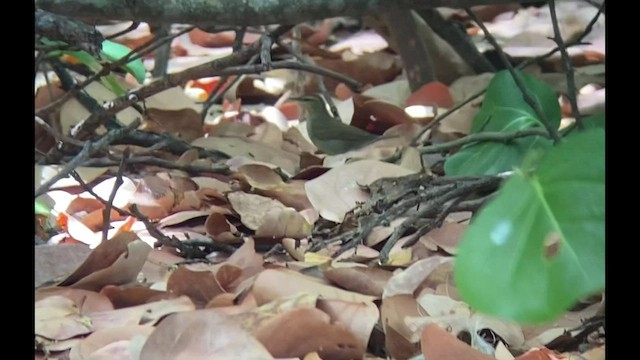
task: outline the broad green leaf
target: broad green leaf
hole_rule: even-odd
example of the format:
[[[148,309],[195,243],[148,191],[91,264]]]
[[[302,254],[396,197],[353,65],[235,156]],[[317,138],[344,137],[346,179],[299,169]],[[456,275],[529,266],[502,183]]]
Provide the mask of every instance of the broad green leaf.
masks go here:
[[[603,113],[599,113],[601,114],[596,114],[586,117],[583,118],[583,121],[585,128],[589,129],[590,128],[600,128],[604,129],[605,127],[605,114]]]
[[[532,108],[526,103],[520,90],[508,71],[503,71],[496,74],[488,86],[481,110],[475,117],[472,125],[471,134],[487,131],[509,133],[536,127],[542,127],[542,123]],[[525,154],[531,149],[548,147],[553,143],[545,138],[537,136],[517,139],[508,143],[477,143],[466,146],[457,153],[450,157],[445,164],[445,172],[449,175],[474,175],[495,174],[503,171],[507,171],[520,164]],[[527,74],[520,73],[524,83],[531,94],[535,97],[554,128],[559,128],[561,116],[560,108],[554,92],[548,85]]]
[[[131,52],[131,49],[124,45],[120,44],[107,40],[102,43],[102,55],[107,59],[114,62],[119,60],[127,55]],[[143,63],[141,59],[137,59],[126,64],[122,67],[133,76],[137,80],[140,85],[144,82],[146,75],[146,70]]]
[[[505,184],[498,196],[478,214],[464,235],[458,250],[455,271],[456,282],[462,298],[478,311],[527,323],[537,323],[551,320],[573,305],[578,299],[603,289],[605,284],[605,205],[604,130],[593,129],[570,136],[557,147],[545,154],[535,173],[529,176],[518,170]],[[544,244],[556,241],[557,251],[544,255],[550,249]]]

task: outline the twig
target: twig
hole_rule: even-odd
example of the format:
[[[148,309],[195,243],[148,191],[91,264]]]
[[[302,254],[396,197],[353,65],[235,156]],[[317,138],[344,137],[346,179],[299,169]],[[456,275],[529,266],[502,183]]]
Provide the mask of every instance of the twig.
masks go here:
[[[145,156],[141,157],[132,157],[127,160],[127,164],[132,165],[147,165],[163,167],[163,168],[181,170],[191,174],[208,173],[227,174],[229,173],[229,169],[227,165],[219,165],[215,164],[210,167],[198,165],[187,165],[179,164],[173,161],[166,160],[151,156]],[[94,167],[116,166],[121,162],[118,160],[107,159],[101,158],[103,159],[93,159],[85,160],[82,164],[83,166]]]
[[[552,25],[553,23],[554,36],[552,39],[557,45],[560,51],[566,73],[568,90],[567,95],[572,109],[572,113],[578,129],[582,129],[583,127],[582,119],[580,114],[576,97],[577,95],[577,91],[575,83],[575,76],[574,69],[567,51],[559,28],[555,5],[555,0],[549,0],[549,5]]]
[[[513,78],[516,85],[520,90],[526,103],[533,109],[549,133],[550,137],[556,142],[562,141],[557,129],[553,128],[547,116],[542,109],[539,103],[531,94],[525,85],[519,73],[517,73],[513,66],[496,40],[483,23],[470,8],[465,8],[466,12],[473,21],[477,23],[482,30],[487,40],[492,44],[500,58]]]
[[[116,129],[109,132],[100,139],[94,142],[86,142],[84,145],[82,150],[63,169],[35,190],[35,198],[47,192],[49,188],[59,180],[68,176],[70,172],[79,166],[91,156],[107,147],[113,140],[123,136],[127,132],[139,126],[141,120],[137,119],[126,127],[121,129]]]
[[[111,40],[126,34],[138,28],[140,24],[141,23],[137,21],[133,21],[131,25],[128,28],[121,31],[108,36],[106,39]]]
[[[531,128],[510,133],[496,132],[481,132],[469,135],[458,139],[443,143],[434,145],[426,146],[417,149],[423,154],[438,153],[462,146],[468,144],[478,142],[508,142],[518,138],[532,136],[538,136],[549,137],[549,133],[545,130],[541,128]]]
[[[154,247],[168,246],[178,249],[181,254],[184,257],[188,259],[195,258],[206,258],[207,253],[199,249],[199,246],[190,246],[182,242],[174,236],[170,237],[165,235],[156,228],[147,217],[140,212],[134,203],[130,207],[132,214],[144,224],[149,234],[157,240],[157,241]]]
[[[109,201],[104,199],[94,192],[92,188],[85,182],[77,172],[74,170],[69,173],[80,185],[80,186],[97,200],[101,203],[106,206],[109,204]],[[118,212],[122,216],[131,216],[136,217],[128,211],[123,209],[116,206],[111,203],[112,209]],[[49,189],[54,191],[54,188]]]
[[[194,148],[198,150],[198,157],[209,158],[215,161],[229,158],[229,156],[221,152],[214,150],[208,150],[194,146],[182,140],[176,138],[168,134],[160,134],[139,130],[133,130],[121,138],[115,140],[111,145],[134,145],[148,148],[151,147],[157,150],[159,145],[165,150],[175,155],[182,155],[184,152]]]
[[[154,67],[152,71],[152,77],[157,78],[165,76],[167,73],[168,64],[171,53],[171,42],[165,42],[158,49],[155,54],[154,59]],[[156,38],[165,38],[169,36],[171,29],[171,25],[162,24],[158,25],[154,32]]]
[[[102,241],[107,241],[108,237],[108,231],[110,227],[110,218],[111,212],[117,191],[123,183],[123,179],[122,179],[124,170],[130,151],[128,147],[124,151],[122,157],[121,162],[116,175],[116,179],[114,183],[113,188],[103,213],[103,222]]]
[[[84,146],[85,142],[74,139],[62,134],[38,116],[35,116],[35,122],[44,128],[44,130],[56,139],[56,141],[64,142],[70,144],[80,147]]]

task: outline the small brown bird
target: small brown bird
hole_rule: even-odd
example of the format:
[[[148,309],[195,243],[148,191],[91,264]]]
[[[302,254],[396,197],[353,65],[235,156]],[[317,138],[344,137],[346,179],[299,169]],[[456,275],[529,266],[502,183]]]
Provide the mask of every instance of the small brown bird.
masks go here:
[[[379,139],[380,136],[373,134],[359,128],[345,124],[339,119],[333,117],[328,110],[324,99],[319,95],[291,98],[300,104],[303,110],[302,119],[307,122],[307,130],[310,138],[314,145],[323,152],[329,155],[335,155],[340,154],[363,147]]]

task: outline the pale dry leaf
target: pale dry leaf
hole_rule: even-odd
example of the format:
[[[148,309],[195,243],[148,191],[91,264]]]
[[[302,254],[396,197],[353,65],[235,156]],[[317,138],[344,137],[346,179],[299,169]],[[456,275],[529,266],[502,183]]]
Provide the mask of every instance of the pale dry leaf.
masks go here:
[[[383,226],[379,225],[374,227],[370,233],[365,237],[365,244],[371,247],[385,240],[394,232],[395,228],[402,224],[406,219],[406,217],[399,217],[393,220],[392,220],[389,226]]]
[[[159,324],[154,332],[150,335],[142,349],[140,360],[220,360],[231,359],[264,360],[273,359],[270,353],[254,338],[235,324],[231,318],[214,310],[207,309],[189,312],[185,312],[171,315]]]
[[[188,296],[198,308],[202,308],[211,300],[216,296],[226,292],[222,285],[218,283],[215,273],[208,268],[206,268],[201,271],[195,271],[183,265],[173,272],[167,281],[167,291],[172,294],[177,296],[184,295]]]
[[[103,295],[92,291],[60,287],[53,287],[49,288],[45,288],[36,290],[35,295],[35,302],[51,296],[62,296],[72,300],[74,304],[78,309],[81,314],[85,314],[91,312],[112,310],[114,307],[111,301]]]
[[[84,262],[92,251],[84,244],[59,244],[57,245],[42,245],[34,247],[34,266],[35,286],[37,287],[47,282],[69,274]]]
[[[192,142],[193,146],[201,147],[208,150],[216,150],[224,153],[232,157],[240,156],[248,158],[255,161],[270,163],[280,167],[287,172],[291,174],[295,173],[299,163],[299,155],[281,150],[252,140],[247,138],[221,137],[198,138]]]
[[[336,257],[334,261],[345,261],[364,262],[379,258],[379,252],[376,250],[364,245],[359,245],[355,247],[347,250]]]
[[[342,222],[345,214],[353,209],[358,203],[368,201],[369,195],[362,188],[383,177],[395,177],[408,175],[415,172],[399,166],[379,161],[363,160],[333,168],[324,174],[305,183],[308,198],[315,209],[319,211],[320,215],[326,219],[336,222]]]
[[[366,348],[370,338],[372,330],[379,319],[380,314],[378,308],[374,303],[350,302],[338,300],[319,299],[317,303],[317,308],[323,311],[329,315],[333,323],[339,323],[347,327],[347,329],[359,339],[362,346]]]
[[[468,225],[455,222],[449,222],[445,221],[441,227],[432,230],[420,238],[420,241],[425,240],[423,241],[429,242],[445,251],[449,254],[456,254],[456,249],[461,238]]]
[[[383,298],[399,294],[412,294],[421,283],[438,267],[443,264],[454,261],[452,257],[433,256],[425,259],[419,260],[403,271],[393,276],[386,285],[384,291]]]
[[[129,202],[136,205],[138,209],[142,214],[151,219],[160,219],[168,216],[175,202],[175,195],[170,185],[170,182],[158,176],[147,176],[140,180],[135,193],[132,197]]]
[[[229,222],[224,214],[216,213],[215,212],[210,214],[207,218],[205,222],[205,229],[207,234],[217,241],[223,243],[236,243],[240,240],[239,233],[236,227]]]
[[[268,122],[264,122],[254,128],[254,133],[248,137],[248,138],[276,149],[280,149],[283,144],[283,134],[281,130],[275,125]]]
[[[265,221],[265,216],[269,213],[274,211],[287,209],[284,205],[278,201],[263,196],[241,192],[232,192],[227,195],[228,200],[235,211],[240,215],[242,223],[249,228],[256,231]]]
[[[215,178],[209,177],[205,177],[199,176],[201,177],[194,177],[190,179],[197,184],[200,189],[207,188],[214,189],[223,194],[232,190],[232,189],[228,182],[225,182]]]
[[[297,240],[290,238],[283,238],[281,242],[284,248],[290,256],[296,260],[300,261],[304,261],[304,253],[309,249],[310,245],[308,241],[304,239],[302,240]]]
[[[293,271],[282,269],[268,269],[261,272],[256,278],[252,288],[252,292],[258,304],[261,305],[277,299],[302,293],[318,294],[326,299],[335,299],[339,300],[369,302],[375,300],[377,297],[364,295],[349,291],[339,289],[335,287],[319,283],[311,278]]]
[[[193,219],[209,216],[210,212],[209,211],[195,210],[184,210],[186,211],[181,211],[170,215],[157,222],[160,228],[164,227],[177,225]]]
[[[154,328],[150,326],[133,325],[133,326],[117,327],[99,330],[94,332],[87,337],[83,339],[75,346],[71,350],[69,356],[70,360],[108,359],[102,355],[106,352],[104,348],[112,344],[126,340],[124,349],[128,350],[126,346],[129,340],[138,335],[148,336],[153,332]],[[118,359],[134,359],[131,357],[114,357]],[[114,356],[111,348],[108,354]],[[129,353],[126,350],[123,355]]]
[[[91,323],[94,331],[116,327],[125,326],[143,325],[146,324],[152,325],[169,314],[180,312],[189,312],[196,309],[194,303],[186,296],[181,296],[176,298],[151,302],[146,304],[114,310],[91,313],[86,316],[91,319]]]
[[[64,340],[76,336],[90,333],[94,330],[88,318],[80,314],[79,310],[75,305],[73,301],[63,296],[54,295],[43,299],[36,302],[34,315],[35,321],[35,334],[53,340]]]
[[[312,227],[303,216],[293,209],[289,208],[280,209],[276,208],[271,211],[267,212],[263,218],[262,223],[255,232],[255,236],[261,238],[267,238],[278,239],[286,237],[297,239],[304,238],[311,235]]]

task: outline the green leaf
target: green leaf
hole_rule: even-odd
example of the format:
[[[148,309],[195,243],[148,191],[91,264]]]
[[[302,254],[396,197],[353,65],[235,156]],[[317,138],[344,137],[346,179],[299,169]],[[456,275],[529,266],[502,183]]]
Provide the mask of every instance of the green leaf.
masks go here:
[[[488,86],[481,110],[475,117],[472,125],[471,134],[487,131],[509,133],[536,127],[544,126],[533,109],[526,103],[520,90],[508,71],[501,71],[496,74]],[[447,160],[445,164],[445,172],[449,175],[473,175],[496,174],[503,171],[507,171],[520,164],[524,156],[530,149],[539,148],[547,148],[553,143],[541,136],[517,139],[508,143],[479,143],[466,146]],[[535,97],[554,128],[558,128],[561,120],[561,111],[554,91],[546,84],[527,74],[519,73],[528,91]]]
[[[102,44],[102,55],[107,59],[113,62],[117,61],[129,54],[132,51],[127,46],[106,40]],[[123,68],[129,73],[141,84],[144,82],[146,75],[146,70],[141,59],[137,59],[124,65]]]
[[[605,127],[605,114],[603,113],[599,113],[601,114],[596,114],[586,117],[583,118],[583,121],[585,128],[589,129],[590,128],[600,128],[604,129]]]
[[[49,216],[51,212],[51,207],[43,201],[37,200],[35,202],[35,214],[47,216]]]
[[[459,247],[455,268],[456,282],[462,298],[478,311],[526,323],[537,323],[552,320],[580,299],[604,288],[605,282],[605,205],[604,130],[592,129],[568,137],[557,147],[545,154],[534,175],[526,175],[519,170],[505,183],[498,196],[478,214],[464,235]],[[559,241],[556,253],[545,255],[545,242]]]

